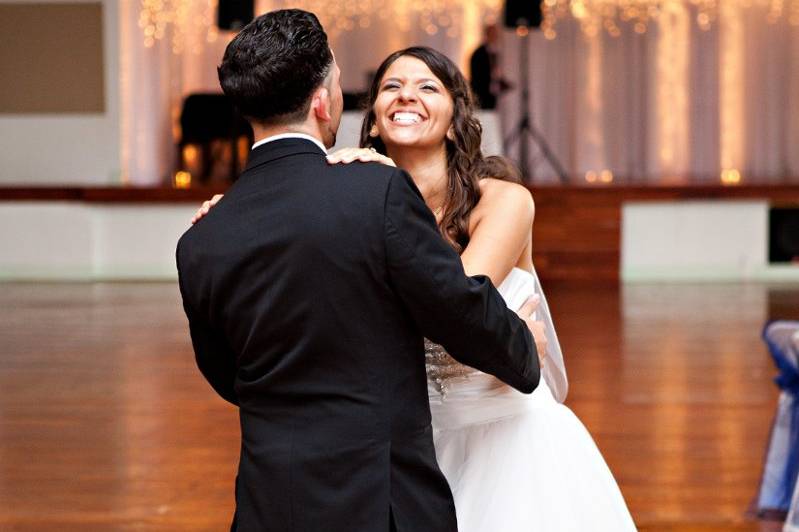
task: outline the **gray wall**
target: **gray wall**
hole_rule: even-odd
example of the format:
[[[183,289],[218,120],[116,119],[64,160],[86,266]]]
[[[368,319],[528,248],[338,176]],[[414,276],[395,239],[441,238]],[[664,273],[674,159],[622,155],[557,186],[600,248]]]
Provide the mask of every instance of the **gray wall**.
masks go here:
[[[0,37],[3,49],[0,56],[0,185],[119,184],[120,164],[119,57],[118,3],[114,0],[37,2],[30,0],[19,0],[15,2],[0,2]]]

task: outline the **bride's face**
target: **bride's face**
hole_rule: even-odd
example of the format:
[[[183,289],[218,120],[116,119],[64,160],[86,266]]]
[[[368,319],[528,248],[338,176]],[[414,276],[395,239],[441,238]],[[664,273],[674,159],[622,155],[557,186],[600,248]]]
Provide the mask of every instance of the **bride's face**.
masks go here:
[[[401,56],[386,71],[380,83],[377,97],[374,104],[375,124],[379,135],[388,149],[400,147],[435,147],[443,144],[453,119],[453,99],[440,79],[436,77],[424,62],[412,56]]]

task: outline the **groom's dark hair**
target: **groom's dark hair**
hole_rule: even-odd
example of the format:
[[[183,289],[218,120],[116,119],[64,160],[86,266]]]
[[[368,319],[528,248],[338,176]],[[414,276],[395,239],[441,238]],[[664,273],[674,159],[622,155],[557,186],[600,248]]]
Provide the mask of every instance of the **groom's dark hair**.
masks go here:
[[[242,29],[227,47],[221,64],[217,70],[222,89],[241,113],[250,120],[265,125],[286,124],[304,121],[310,107],[312,93],[321,85],[331,68],[333,58],[325,32],[316,16],[312,13],[297,9],[284,9],[270,12],[258,17]]]

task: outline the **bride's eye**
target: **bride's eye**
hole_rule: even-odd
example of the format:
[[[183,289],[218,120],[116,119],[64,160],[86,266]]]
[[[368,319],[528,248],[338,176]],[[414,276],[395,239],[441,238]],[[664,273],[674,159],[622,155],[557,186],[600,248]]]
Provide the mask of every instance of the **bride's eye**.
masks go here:
[[[391,82],[384,84],[381,89],[382,90],[390,90],[399,88],[399,84],[395,82]]]
[[[423,90],[427,92],[438,92],[438,88],[434,85],[430,84],[425,84],[420,87],[422,91]]]

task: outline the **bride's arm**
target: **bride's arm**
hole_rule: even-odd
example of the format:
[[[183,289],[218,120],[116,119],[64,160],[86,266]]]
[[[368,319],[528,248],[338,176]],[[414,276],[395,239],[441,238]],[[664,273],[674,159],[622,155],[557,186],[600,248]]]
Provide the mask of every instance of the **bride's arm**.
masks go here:
[[[472,215],[476,217],[468,245],[461,255],[462,261],[467,275],[487,275],[495,286],[499,285],[519,261],[520,256],[527,248],[532,236],[532,225],[534,217],[534,204],[531,194],[523,185],[491,179],[481,182],[482,196]]]
[[[484,179],[481,183],[482,196],[472,214],[476,218],[471,222],[474,224],[468,245],[460,256],[467,275],[484,275],[490,278],[494,286],[499,286],[512,269],[518,264],[523,253],[528,253],[531,246],[532,230],[535,207],[531,194],[523,185],[492,179]],[[528,325],[536,342],[540,365],[543,370],[550,365],[545,359],[549,354],[549,343],[544,322],[537,320]],[[528,308],[524,306],[516,312],[520,317],[530,315],[533,309],[538,307],[540,299],[533,303],[534,307]],[[521,261],[524,266],[532,263],[530,256],[527,261]]]

